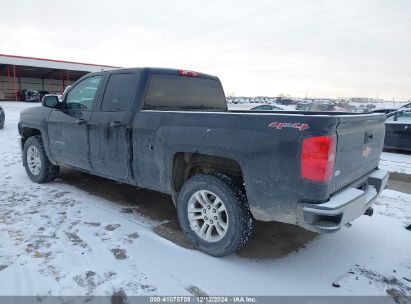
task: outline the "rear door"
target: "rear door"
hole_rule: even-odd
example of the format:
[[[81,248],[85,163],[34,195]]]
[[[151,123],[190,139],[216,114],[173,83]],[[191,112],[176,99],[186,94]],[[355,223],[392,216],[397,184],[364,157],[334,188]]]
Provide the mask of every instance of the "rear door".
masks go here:
[[[411,111],[401,112],[386,119],[386,134],[384,147],[388,148],[401,149],[407,150],[411,150]]]
[[[76,84],[65,97],[64,106],[63,110],[54,109],[50,115],[48,123],[49,146],[52,158],[62,163],[89,170],[91,166],[89,158],[88,125],[98,97],[98,90],[102,82],[103,75],[95,75],[84,79]]]
[[[132,99],[135,93],[137,73],[118,72],[110,74],[99,106],[94,112],[90,121],[90,157],[93,170],[100,175],[115,179],[123,180],[127,180],[129,176],[129,162],[131,155],[131,130],[129,127],[132,114]]]
[[[385,114],[365,114],[363,115],[343,115],[339,116],[339,123],[337,127],[337,138],[336,157],[334,170],[334,174],[331,185],[331,193],[337,191],[347,185],[362,177],[374,169],[378,167],[384,141],[385,129],[384,123],[385,121]]]

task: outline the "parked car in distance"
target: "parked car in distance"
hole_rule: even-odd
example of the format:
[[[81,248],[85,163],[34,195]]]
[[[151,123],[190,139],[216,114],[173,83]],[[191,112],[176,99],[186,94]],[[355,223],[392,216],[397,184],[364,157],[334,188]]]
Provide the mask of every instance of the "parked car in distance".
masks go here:
[[[42,90],[37,92],[40,94],[40,100],[46,95],[51,93],[48,91]]]
[[[20,90],[20,99],[21,101],[34,102],[40,102],[41,100],[41,96],[39,92],[25,89],[24,88],[21,92]]]
[[[276,101],[278,103],[284,105],[290,105],[294,103],[294,100],[290,99],[291,98],[286,98],[278,97]]]
[[[309,111],[312,105],[312,101],[302,101],[298,102],[296,106],[296,110],[307,111]]]
[[[362,104],[357,107],[357,111],[366,112],[372,112],[376,107],[376,105],[374,104],[369,103],[367,104]]]
[[[304,111],[321,112],[346,111],[346,109],[341,107],[338,107],[336,102],[327,100],[309,100],[311,101],[306,101],[298,102],[296,106],[296,110],[300,111]]]
[[[5,118],[5,114],[4,110],[0,105],[0,129],[3,129],[4,128]]]
[[[385,123],[386,129],[385,134],[384,149],[395,149],[402,150],[411,151],[411,110],[405,110],[393,112],[387,115],[387,118]]]
[[[192,71],[152,68],[111,70],[88,74],[80,79],[64,95],[60,103],[55,96],[45,99],[42,107],[32,107],[21,111],[18,129],[21,139],[23,165],[29,178],[36,183],[50,182],[58,176],[60,166],[65,166],[139,187],[169,194],[176,207],[180,225],[186,237],[197,249],[214,256],[222,256],[232,253],[246,244],[254,232],[255,220],[276,221],[297,225],[309,230],[327,233],[334,232],[363,214],[372,214],[371,204],[386,186],[389,172],[378,168],[384,140],[384,114],[304,112],[288,111],[277,112],[229,111],[222,85],[217,77]]]
[[[271,105],[260,105],[255,107],[254,107],[249,110],[252,111],[280,111],[285,110],[277,106]]]

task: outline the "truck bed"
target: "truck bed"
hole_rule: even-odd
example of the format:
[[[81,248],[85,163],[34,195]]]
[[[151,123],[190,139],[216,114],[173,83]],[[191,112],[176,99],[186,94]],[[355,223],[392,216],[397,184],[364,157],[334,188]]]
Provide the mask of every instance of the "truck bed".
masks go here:
[[[250,206],[254,216],[261,220],[274,220],[292,223],[296,222],[295,211],[297,203],[301,201],[320,203],[327,201],[332,194],[355,182],[378,166],[384,138],[384,114],[369,114],[293,112],[260,112],[238,111],[216,112],[166,111],[144,110],[136,114],[133,124],[134,167],[144,179],[139,181],[139,186],[150,188],[162,192],[171,193],[170,172],[172,172],[173,157],[180,152],[200,153],[219,156],[235,160],[241,168]],[[331,183],[319,183],[303,180],[300,165],[302,142],[304,138],[326,134],[337,134],[336,172]],[[367,145],[371,148],[368,157],[361,157]],[[372,133],[372,141],[365,143],[365,136]],[[146,147],[152,147],[149,153]]]

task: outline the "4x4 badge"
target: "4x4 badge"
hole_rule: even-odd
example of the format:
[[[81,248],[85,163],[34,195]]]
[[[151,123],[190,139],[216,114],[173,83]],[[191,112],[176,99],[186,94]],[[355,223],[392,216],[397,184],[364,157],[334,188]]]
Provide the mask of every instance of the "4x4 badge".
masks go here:
[[[303,131],[307,129],[309,129],[309,125],[305,123],[299,123],[277,122],[273,122],[269,124],[268,127],[276,128],[277,129],[290,128],[294,128],[300,130],[298,131]]]

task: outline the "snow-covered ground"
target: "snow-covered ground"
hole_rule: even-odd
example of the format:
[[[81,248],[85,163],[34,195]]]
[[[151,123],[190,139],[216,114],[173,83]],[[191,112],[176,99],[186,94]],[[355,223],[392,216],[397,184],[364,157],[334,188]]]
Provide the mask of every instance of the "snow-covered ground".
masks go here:
[[[395,153],[383,152],[381,156],[380,167],[388,170],[391,172],[395,172],[409,174],[411,175],[411,155],[409,154],[401,154]]]
[[[34,105],[23,103],[0,102],[6,113],[5,129],[0,132],[0,295],[110,295],[122,289],[127,295],[363,295],[386,295],[388,290],[396,290],[400,293],[411,295],[411,231],[404,228],[411,224],[411,195],[386,189],[376,203],[373,217],[364,216],[353,222],[351,227],[330,235],[315,235],[306,243],[293,252],[278,258],[249,259],[237,254],[223,258],[214,258],[191,249],[184,248],[159,236],[153,229],[161,223],[138,214],[131,215],[121,211],[121,206],[97,196],[92,195],[59,181],[41,185],[30,182],[21,164],[17,130],[18,112],[23,109]],[[270,240],[273,242],[295,242],[300,229],[292,228],[289,233]],[[333,287],[333,282],[340,287]]]

